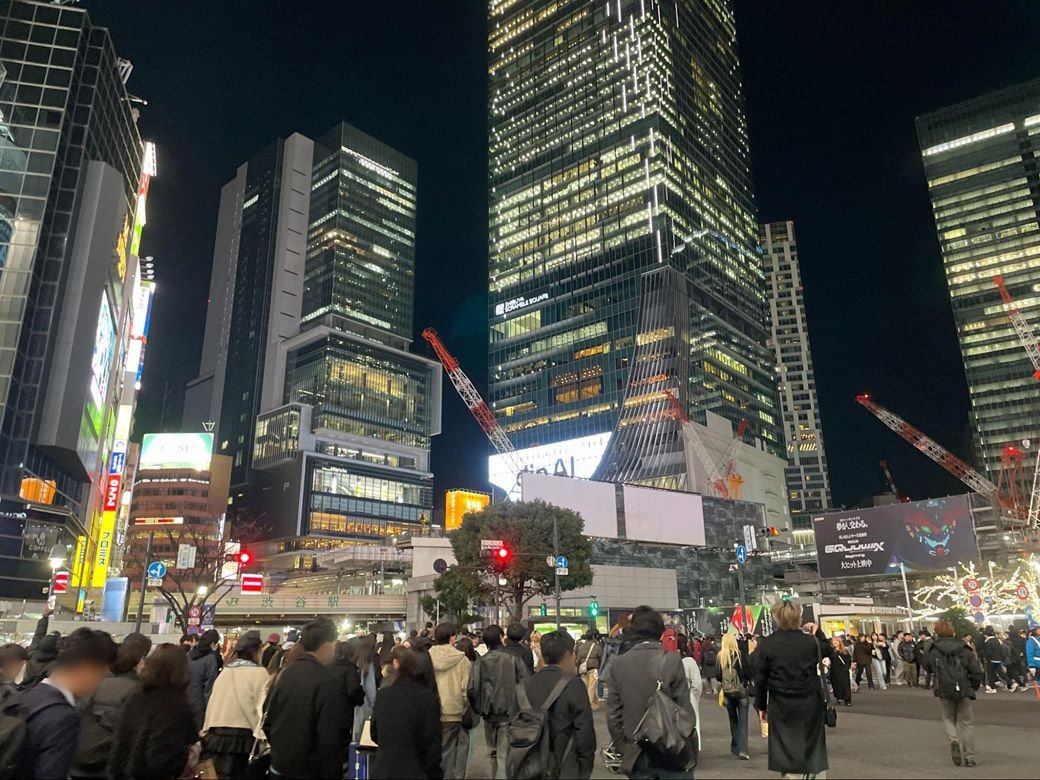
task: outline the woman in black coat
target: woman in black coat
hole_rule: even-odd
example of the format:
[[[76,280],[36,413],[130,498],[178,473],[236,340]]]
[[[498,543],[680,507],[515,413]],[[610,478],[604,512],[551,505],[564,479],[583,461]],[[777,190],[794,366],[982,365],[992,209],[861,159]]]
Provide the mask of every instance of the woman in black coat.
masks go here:
[[[188,762],[190,748],[199,738],[187,692],[189,677],[187,658],[182,648],[169,644],[161,646],[147,658],[140,676],[141,687],[128,698],[115,735],[109,762],[109,776],[115,780],[173,780],[181,776]]]
[[[852,705],[852,692],[850,672],[852,659],[840,637],[834,636],[831,640],[832,652],[829,671],[829,678],[834,698],[848,706]]]
[[[801,608],[797,603],[785,600],[773,605],[772,616],[777,630],[761,642],[756,653],[756,707],[763,722],[768,722],[769,770],[782,773],[813,776],[828,769],[825,733],[826,705],[818,672],[820,657],[833,657],[832,651],[814,624],[806,624],[815,637],[800,630]]]
[[[372,780],[392,780],[396,778],[424,778],[438,780],[442,779],[440,705],[432,672],[432,667],[419,651],[396,647],[393,652],[393,674],[377,694],[372,717],[371,727],[372,739],[379,745],[371,775]]]

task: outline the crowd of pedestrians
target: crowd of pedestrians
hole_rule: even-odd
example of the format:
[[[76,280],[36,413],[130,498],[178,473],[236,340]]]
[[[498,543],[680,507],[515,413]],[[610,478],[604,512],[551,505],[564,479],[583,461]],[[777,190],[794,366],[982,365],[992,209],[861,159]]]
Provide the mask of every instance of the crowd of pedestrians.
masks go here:
[[[118,646],[107,633],[82,627],[65,636],[49,633],[45,613],[28,648],[13,644],[0,647],[0,777],[51,778],[265,778],[442,778],[465,780],[473,762],[476,730],[482,728],[492,778],[589,778],[599,754],[609,769],[632,778],[691,778],[701,742],[703,695],[716,696],[728,715],[731,754],[747,761],[750,721],[768,740],[768,768],[785,776],[820,776],[828,770],[826,730],[836,724],[836,704],[851,706],[855,690],[904,684],[933,690],[954,765],[976,766],[973,705],[979,691],[1024,689],[1040,671],[1040,629],[1002,634],[987,626],[979,636],[961,636],[944,620],[917,633],[824,636],[814,623],[803,623],[801,606],[783,599],[772,608],[774,631],[765,638],[728,632],[721,637],[686,637],[650,607],[635,608],[605,637],[592,628],[576,641],[567,631],[531,632],[519,623],[486,626],[478,637],[447,621],[404,636],[364,634],[340,643],[334,623],[320,618],[282,637],[247,630],[224,655],[217,631],[156,646],[142,634],[128,634]],[[610,743],[598,746],[592,712],[605,707]]]

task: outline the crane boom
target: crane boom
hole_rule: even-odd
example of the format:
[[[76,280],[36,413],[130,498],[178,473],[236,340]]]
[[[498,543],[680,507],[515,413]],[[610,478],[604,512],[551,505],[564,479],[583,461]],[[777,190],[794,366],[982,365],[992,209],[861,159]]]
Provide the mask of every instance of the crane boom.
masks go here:
[[[443,366],[453,385],[471,413],[485,433],[497,453],[504,456],[512,471],[519,475],[522,469],[514,454],[514,447],[492,411],[454,357],[447,349],[434,328],[428,327],[422,333],[423,338],[430,344]]]
[[[871,412],[888,427],[959,479],[974,491],[989,496],[995,496],[998,491],[997,486],[962,460],[897,415],[873,401],[868,394],[856,395],[856,402],[863,406]]]
[[[1006,312],[1013,325],[1026,352],[1034,368],[1034,379],[1040,380],[1040,346],[1037,342],[1037,337],[1015,304],[1004,283],[1003,276],[993,276],[993,282],[997,287],[1005,307]]]
[[[684,443],[684,448],[689,447],[704,467],[711,485],[720,497],[729,498],[729,491],[725,480],[715,465],[700,438],[695,426],[688,418],[680,403],[671,390],[663,390],[674,414],[681,424]],[[687,466],[689,473],[689,480],[692,484],[692,472],[690,460],[687,453]],[[692,491],[693,485],[689,483],[688,488]]]
[[[903,496],[898,490],[886,460],[881,460],[880,465],[888,485],[891,492],[898,502],[909,502],[909,497]]]

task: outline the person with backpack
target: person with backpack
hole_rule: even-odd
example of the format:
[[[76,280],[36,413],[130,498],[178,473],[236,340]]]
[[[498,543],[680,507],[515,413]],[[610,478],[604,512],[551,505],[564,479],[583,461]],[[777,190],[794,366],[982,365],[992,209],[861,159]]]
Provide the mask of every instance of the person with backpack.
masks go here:
[[[141,633],[133,633],[125,637],[110,668],[111,675],[102,680],[98,688],[79,705],[82,716],[75,761],[70,774],[71,778],[97,778],[106,774],[114,736],[128,699],[139,686],[139,674],[153,642]]]
[[[940,621],[934,624],[935,639],[921,663],[933,674],[935,697],[939,698],[942,706],[942,720],[950,745],[952,761],[957,766],[976,766],[973,718],[973,703],[984,676],[980,662],[973,652],[960,640],[955,637],[955,629],[949,622]]]
[[[608,698],[608,728],[612,741],[611,754],[621,756],[621,768],[632,779],[657,778],[672,780],[693,778],[692,765],[696,759],[696,723],[686,676],[678,653],[665,653],[660,640],[665,628],[661,615],[650,606],[639,606],[632,613],[626,632],[635,644],[629,651],[613,660]],[[666,734],[678,751],[665,748],[661,741],[650,739],[647,724],[660,734]]]
[[[502,645],[502,630],[497,624],[485,627],[482,635],[483,643],[489,650],[473,664],[467,691],[468,699],[473,711],[482,717],[485,723],[485,735],[491,767],[491,780],[505,780],[507,776],[507,761],[509,749],[508,724],[517,711],[516,686],[530,675],[520,654],[507,652]]]
[[[541,637],[541,648],[546,665],[543,669],[517,686],[519,711],[509,725],[510,749],[507,767],[509,778],[543,778],[547,780],[562,778],[585,780],[591,776],[595,761],[596,739],[591,705],[585,687],[577,677],[578,659],[573,638],[564,629],[547,633]]]
[[[56,657],[48,676],[33,688],[21,694],[16,702],[5,707],[0,722],[0,742],[5,748],[0,755],[0,771],[6,774],[18,757],[8,754],[7,749],[20,750],[21,765],[17,775],[28,780],[51,780],[68,777],[74,763],[81,726],[81,717],[75,702],[92,694],[108,674],[110,665],[117,657],[117,647],[108,633],[83,627],[58,641]]]
[[[702,658],[701,669],[703,679],[707,681],[711,696],[718,694],[717,677],[718,648],[714,637],[706,636],[702,643]]]
[[[788,598],[775,602],[771,612],[775,630],[758,645],[755,667],[755,697],[761,723],[768,724],[768,770],[796,776],[816,776],[828,769],[825,725],[828,703],[822,683],[820,666],[823,659],[828,657],[834,663],[832,650],[815,624],[809,623],[802,627],[802,607]]]
[[[590,705],[593,710],[599,710],[599,699],[597,693],[597,686],[603,649],[599,641],[598,631],[590,628],[575,648],[575,654],[577,661],[577,670],[580,677],[584,681]]]
[[[425,778],[429,780],[441,780],[444,775],[442,764],[441,711],[433,669],[421,651],[397,647],[392,650],[390,674],[376,696],[371,723],[371,737],[379,746],[371,773],[372,780],[395,780],[399,778]]]
[[[723,636],[721,651],[719,655],[717,679],[720,683],[728,716],[731,735],[731,754],[742,760],[749,760],[748,747],[748,715],[749,703],[748,688],[753,679],[752,669],[746,649],[740,647],[735,634],[728,633]]]

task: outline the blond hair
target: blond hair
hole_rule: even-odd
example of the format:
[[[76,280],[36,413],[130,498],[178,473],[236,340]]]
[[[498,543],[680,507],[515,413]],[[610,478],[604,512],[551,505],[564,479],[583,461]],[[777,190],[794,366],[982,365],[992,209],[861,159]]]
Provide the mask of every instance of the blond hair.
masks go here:
[[[774,604],[771,610],[772,619],[776,627],[781,630],[799,629],[801,626],[802,610],[798,603],[790,600],[785,599]]]
[[[740,660],[739,648],[736,634],[728,632],[722,636],[721,648],[718,656],[720,665],[724,669],[729,669],[739,664]]]

